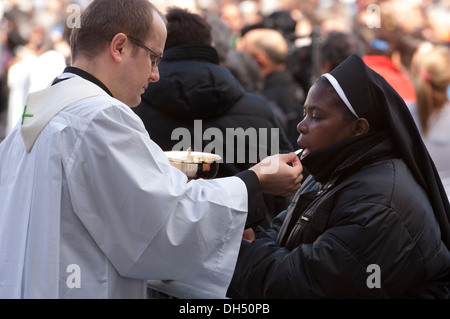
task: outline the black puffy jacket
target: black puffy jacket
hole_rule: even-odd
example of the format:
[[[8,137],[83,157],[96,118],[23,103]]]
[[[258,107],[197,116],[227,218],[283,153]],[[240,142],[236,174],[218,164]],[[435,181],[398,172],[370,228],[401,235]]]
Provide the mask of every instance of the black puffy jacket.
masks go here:
[[[358,154],[348,159],[336,169],[327,183],[321,184],[309,177],[298,192],[290,206],[274,220],[273,229],[267,232],[260,229],[257,232],[259,239],[250,243],[244,240],[230,290],[230,294],[235,297],[252,298],[446,298],[450,269],[450,252],[441,239],[439,227],[427,196],[403,161],[395,156],[376,157],[379,153],[389,154],[394,150],[390,141],[386,140],[363,154]]]
[[[164,51],[164,58],[159,67],[160,78],[159,82],[151,84],[142,96],[142,103],[133,110],[139,115],[151,137],[164,151],[185,149],[190,146],[196,151],[211,152],[222,156],[223,161],[220,165],[217,177],[232,176],[252,166],[266,156],[278,153],[289,153],[292,149],[267,100],[261,96],[246,92],[237,80],[228,69],[218,64],[218,55],[213,47],[202,45],[181,45]],[[269,210],[279,212],[278,208],[287,206],[286,199],[266,197]]]

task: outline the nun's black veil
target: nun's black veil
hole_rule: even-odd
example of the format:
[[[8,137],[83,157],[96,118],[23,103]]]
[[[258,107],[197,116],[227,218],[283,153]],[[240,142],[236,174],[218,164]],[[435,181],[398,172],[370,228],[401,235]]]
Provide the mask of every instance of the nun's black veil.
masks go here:
[[[450,208],[449,201],[435,166],[423,142],[420,134],[405,102],[387,82],[384,78],[368,67],[360,57],[353,55],[347,59],[340,65],[330,72],[340,85],[351,105],[360,118],[366,118],[371,126],[376,130],[389,129],[394,142],[402,157],[420,184],[427,192],[434,211],[435,216],[440,226],[442,240],[450,250]]]

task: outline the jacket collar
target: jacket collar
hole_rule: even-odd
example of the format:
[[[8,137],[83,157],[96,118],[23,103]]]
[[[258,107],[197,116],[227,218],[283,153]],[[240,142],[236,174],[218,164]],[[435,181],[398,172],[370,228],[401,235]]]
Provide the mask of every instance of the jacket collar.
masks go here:
[[[186,60],[191,60],[204,61],[216,64],[219,64],[219,58],[216,49],[211,46],[207,45],[180,45],[171,48],[164,51],[164,57],[163,61]]]
[[[362,166],[387,157],[392,158],[394,151],[394,147],[387,131],[382,132],[371,133],[361,136],[350,138],[324,149],[313,152],[302,160],[304,166],[317,182],[324,184],[342,175],[347,176],[359,170]]]

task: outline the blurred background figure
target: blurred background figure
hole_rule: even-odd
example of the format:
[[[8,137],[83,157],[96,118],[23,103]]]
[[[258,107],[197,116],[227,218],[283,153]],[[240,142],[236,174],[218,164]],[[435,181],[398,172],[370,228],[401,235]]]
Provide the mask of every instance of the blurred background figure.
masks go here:
[[[403,98],[407,104],[415,103],[416,99],[414,86],[412,82],[413,75],[411,71],[413,56],[420,46],[424,43],[450,45],[449,37],[445,35],[450,32],[449,22],[450,18],[450,5],[449,1],[389,0],[379,1],[357,0],[356,4],[358,8],[355,23],[354,30],[366,44],[366,55],[363,59],[368,65],[383,76]],[[378,26],[371,25],[370,20],[373,15],[371,8],[375,9],[378,16]]]
[[[55,77],[61,74],[66,66],[66,58],[62,53],[54,49],[53,43],[47,37],[45,29],[37,25],[31,30],[31,34],[27,43],[21,47],[14,60],[9,67],[7,82],[9,92],[6,134],[9,134],[18,122],[22,115],[28,93],[35,92],[44,88],[51,84]]]
[[[373,32],[372,36],[366,39],[366,54],[363,58],[364,62],[371,68],[385,78],[388,82],[404,100],[408,104],[415,103],[416,101],[415,89],[411,79],[405,71],[401,59],[400,48],[401,44],[400,39],[401,35],[397,32],[392,31],[390,32],[380,27],[376,32]]]
[[[222,66],[225,62],[229,53],[234,50],[231,42],[232,36],[232,31],[230,27],[222,20],[218,14],[208,13],[204,15],[208,23],[211,27],[211,31],[212,41],[213,45],[216,50],[219,57],[219,62]]]
[[[0,140],[1,142],[19,121],[22,114],[27,94],[46,87],[51,83],[54,78],[62,72],[64,68],[70,61],[70,49],[68,43],[68,38],[70,31],[67,26],[66,21],[69,14],[66,9],[70,2],[66,0],[24,1],[13,1],[0,2],[1,13],[0,34],[1,38],[0,45],[1,58],[0,63],[0,90],[1,94],[0,105]]]
[[[321,47],[321,72],[322,74],[330,72],[347,58],[352,55],[364,56],[364,47],[362,41],[356,36],[352,33],[348,32],[333,31],[328,34]]]
[[[241,34],[241,30],[244,28],[245,24],[244,18],[239,6],[239,1],[224,1],[221,7],[220,17],[229,27],[231,31],[231,45],[234,49],[237,40]]]
[[[264,83],[262,93],[269,101],[281,108],[284,113],[287,129],[286,134],[292,146],[296,147],[298,138],[297,125],[303,115],[303,105],[305,97],[305,93],[290,71],[286,67],[286,63],[289,49],[287,41],[281,33],[273,29],[265,28],[263,29],[253,29],[244,34],[237,49],[245,52],[255,60],[258,64],[260,73],[264,79]]]
[[[256,61],[249,55],[246,52],[233,50],[228,55],[226,60],[225,65],[237,79],[246,90],[253,93],[258,94],[262,91],[263,85],[263,79],[259,71],[259,67]]]
[[[447,193],[450,199],[450,163],[449,159],[450,151],[450,103],[447,91],[450,84],[450,51],[448,47],[440,46],[436,46],[419,57],[417,61],[417,74],[415,82],[417,93],[417,103],[410,106],[411,111],[425,143],[431,156],[434,161]]]
[[[256,61],[249,55],[243,51],[231,50],[226,59],[225,65],[231,72],[245,89],[247,91],[254,94],[257,94],[264,97],[262,93],[264,83],[264,79],[260,73],[259,67]],[[288,132],[288,125],[284,111],[273,101],[267,101],[269,104],[279,124],[279,126],[284,132]]]
[[[262,1],[256,0],[244,0],[239,3],[239,8],[242,14],[244,22],[244,26],[240,32],[241,35],[250,29],[256,26],[263,27],[264,16],[261,10],[262,8]]]

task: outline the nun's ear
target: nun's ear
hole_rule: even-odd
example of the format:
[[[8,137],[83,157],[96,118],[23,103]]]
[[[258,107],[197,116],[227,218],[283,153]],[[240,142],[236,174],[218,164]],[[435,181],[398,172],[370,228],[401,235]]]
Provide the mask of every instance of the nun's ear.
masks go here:
[[[354,126],[353,131],[353,135],[355,136],[362,135],[368,133],[370,129],[370,125],[368,121],[364,118],[358,118],[353,124]]]

